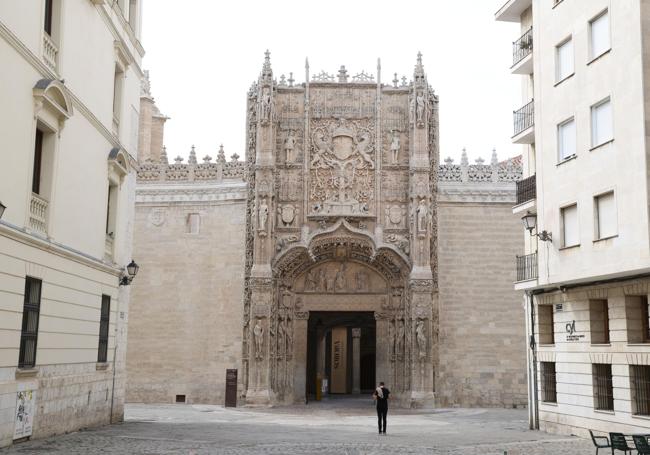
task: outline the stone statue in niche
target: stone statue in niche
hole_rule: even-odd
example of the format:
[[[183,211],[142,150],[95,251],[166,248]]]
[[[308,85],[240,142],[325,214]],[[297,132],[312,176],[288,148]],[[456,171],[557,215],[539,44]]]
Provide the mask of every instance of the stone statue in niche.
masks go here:
[[[259,230],[266,232],[267,228],[268,216],[269,208],[266,201],[266,198],[262,198],[258,210],[258,214]]]
[[[305,280],[305,291],[314,291],[319,287],[318,278],[314,269],[311,269],[307,274]]]
[[[322,267],[319,271],[318,280],[318,285],[317,290],[322,292],[327,290],[327,277],[326,272]]]
[[[286,346],[286,335],[287,331],[285,319],[280,316],[278,324],[278,344],[280,354],[284,354]]]
[[[398,164],[399,155],[400,147],[400,137],[399,132],[395,131],[393,131],[393,135],[392,135],[390,147],[391,153],[392,164]]]
[[[369,279],[368,275],[365,271],[361,270],[356,273],[356,287],[357,291],[366,292],[368,291],[369,287]]]
[[[346,290],[347,286],[346,278],[345,273],[346,275],[346,264],[342,264],[335,276],[334,291],[339,292]]]
[[[325,279],[326,283],[325,291],[330,292],[334,292],[335,289],[336,275],[333,276],[324,271],[325,275]]]
[[[418,319],[416,326],[416,338],[418,349],[418,355],[420,360],[425,359],[427,354],[427,343],[425,330],[424,319]]]
[[[396,341],[395,345],[396,353],[399,356],[403,355],[404,349],[405,333],[404,320],[401,319],[397,321],[397,326]]]
[[[270,89],[269,87],[264,87],[262,95],[262,106],[261,119],[263,123],[269,123],[270,119],[272,101]]]
[[[428,227],[428,210],[427,205],[425,199],[421,199],[416,210],[417,214],[417,228],[418,232],[423,233],[427,231]]]
[[[253,331],[254,338],[255,344],[255,359],[259,360],[263,359],[263,352],[264,334],[264,330],[261,324],[260,319],[257,319]]]
[[[286,353],[287,355],[291,355],[293,342],[292,336],[292,332],[291,321],[287,316],[286,323]]]
[[[424,127],[425,107],[425,101],[423,93],[418,93],[416,97],[416,101],[417,105],[416,108],[416,120],[419,127]]]
[[[294,153],[295,151],[296,140],[293,134],[293,131],[289,131],[288,135],[285,141],[284,147],[285,153],[286,163],[293,163],[296,158]]]

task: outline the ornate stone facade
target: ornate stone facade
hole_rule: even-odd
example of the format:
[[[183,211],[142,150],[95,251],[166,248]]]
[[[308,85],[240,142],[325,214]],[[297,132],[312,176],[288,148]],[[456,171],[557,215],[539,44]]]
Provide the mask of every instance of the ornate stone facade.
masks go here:
[[[134,289],[132,349],[130,354],[128,400],[150,402],[171,401],[180,393],[191,403],[222,401],[226,368],[238,368],[240,403],[257,404],[304,402],[307,382],[309,323],[314,314],[372,314],[375,378],[387,382],[400,406],[433,406],[434,390],[437,404],[513,405],[526,402],[517,385],[523,378],[523,334],[514,331],[507,342],[498,330],[486,334],[481,346],[472,345],[472,338],[460,334],[509,325],[503,315],[517,306],[521,297],[511,289],[511,272],[470,280],[472,272],[458,266],[468,254],[499,263],[499,270],[513,271],[510,246],[519,244],[513,234],[502,237],[488,249],[481,248],[481,232],[460,230],[453,223],[459,214],[479,221],[485,214],[509,232],[517,232],[520,223],[511,216],[515,182],[522,174],[519,160],[469,165],[465,155],[459,165],[438,163],[438,100],[427,83],[419,57],[412,83],[383,85],[379,76],[349,76],[343,67],[337,77],[319,73],[300,86],[282,77],[276,84],[267,55],[261,76],[248,93],[246,162],[235,155],[227,162],[222,148],[215,163],[208,156],[198,165],[194,148],[185,164],[180,158],[170,165],[163,149],[162,159],[143,162],[138,173],[135,252],[143,267]],[[200,214],[202,230],[196,237],[183,232],[192,213]],[[176,340],[163,351],[155,349],[162,329]],[[496,360],[482,366],[475,351],[485,355],[496,352],[510,364]],[[495,369],[501,370],[480,397],[480,379]],[[199,263],[202,277],[187,287],[175,285],[193,279]],[[172,269],[175,279],[168,285],[160,281]],[[208,329],[215,317],[221,321],[218,332]],[[465,319],[477,306],[491,309]],[[460,355],[464,360],[461,368],[454,368]],[[187,318],[187,311],[206,317]],[[449,285],[440,290],[439,278]]]

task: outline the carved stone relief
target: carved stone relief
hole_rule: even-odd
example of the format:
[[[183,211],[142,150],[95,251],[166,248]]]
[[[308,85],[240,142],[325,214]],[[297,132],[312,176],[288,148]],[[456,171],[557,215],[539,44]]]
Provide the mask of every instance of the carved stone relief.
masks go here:
[[[341,118],[337,120],[314,121],[311,126],[310,185],[309,201],[311,215],[345,216],[350,215],[369,215],[374,201],[375,157],[374,132],[374,122],[367,120],[351,121]]]
[[[298,292],[313,293],[340,293],[363,292],[383,293],[386,289],[385,281],[377,273],[366,267],[359,264],[348,262],[330,262],[312,268],[296,281],[296,289]]]

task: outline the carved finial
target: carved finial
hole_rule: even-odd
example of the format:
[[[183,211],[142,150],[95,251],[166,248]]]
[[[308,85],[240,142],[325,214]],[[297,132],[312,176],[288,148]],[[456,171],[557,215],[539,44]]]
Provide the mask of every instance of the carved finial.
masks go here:
[[[221,144],[219,148],[218,154],[217,157],[217,162],[220,163],[224,164],[226,161],[225,154],[223,146],[223,144]]]
[[[484,165],[482,164],[486,161],[481,157],[479,157],[475,159],[475,163],[479,165]]]
[[[308,58],[306,56],[305,61],[305,82],[308,86],[309,83],[310,77],[310,70]]]
[[[270,59],[270,51],[267,49],[265,52],[265,58],[263,66],[262,74],[261,78],[266,82],[272,82],[273,78]]]
[[[293,78],[293,74],[294,73],[290,72],[288,81],[289,85],[289,87],[293,87],[294,85],[295,79]]]
[[[498,164],[498,159],[497,155],[496,148],[493,148],[492,152],[491,163],[492,166],[497,166]]]
[[[180,156],[177,156],[174,160],[177,165],[182,163],[184,159],[179,155]]]
[[[192,145],[191,150],[189,156],[188,163],[191,164],[197,164],[197,161],[195,147],[196,146]]]
[[[151,92],[150,75],[149,70],[145,70],[144,72],[144,76],[141,82],[141,96],[148,97],[152,98]]]
[[[346,83],[348,82],[348,78],[347,71],[344,65],[341,65],[341,66],[338,73],[338,82],[341,83]]]
[[[237,162],[239,158],[239,155],[235,153],[232,155],[231,156],[231,161],[233,162]]]
[[[394,89],[395,88],[398,88],[399,79],[398,78],[398,74],[396,73],[394,73],[394,79],[392,80]]]
[[[450,157],[448,157],[444,160],[446,165],[452,165],[454,161],[454,159]]]
[[[467,153],[466,148],[463,148],[462,150],[461,161],[461,165],[463,166],[467,166],[469,165]]]
[[[381,62],[379,57],[377,60],[377,84],[380,85],[381,83]]]
[[[210,164],[212,160],[212,157],[208,155],[206,155],[203,159],[204,164]]]
[[[280,81],[279,85],[282,86],[286,86],[286,78],[284,74],[283,73],[280,77]]]
[[[418,52],[417,58],[417,62],[414,73],[414,84],[422,86],[426,85],[425,82],[425,75],[423,66],[422,61],[422,53]]]
[[[406,76],[402,76],[401,81],[401,87],[406,87],[408,85],[407,82],[407,78]]]
[[[163,164],[169,164],[166,146],[163,146],[162,151],[160,157],[160,162]]]

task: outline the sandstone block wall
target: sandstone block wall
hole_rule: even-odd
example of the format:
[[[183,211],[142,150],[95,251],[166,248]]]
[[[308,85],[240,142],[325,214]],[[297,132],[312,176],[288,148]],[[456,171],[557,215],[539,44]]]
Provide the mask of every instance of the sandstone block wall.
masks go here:
[[[436,405],[441,406],[502,406],[525,405],[527,393],[526,381],[525,334],[523,299],[522,294],[513,290],[515,278],[515,257],[522,254],[522,230],[520,218],[512,214],[512,203],[440,202],[439,209],[439,368],[436,374]]]
[[[135,219],[135,257],[142,268],[132,286],[131,328],[127,361],[128,380],[126,396],[128,402],[174,402],[177,395],[185,395],[188,403],[224,403],[226,368],[237,368],[241,372],[241,353],[242,347],[241,328],[243,297],[245,202],[241,200],[198,202],[175,202],[171,204],[137,204]],[[189,233],[188,216],[197,213],[200,217],[199,234]]]

